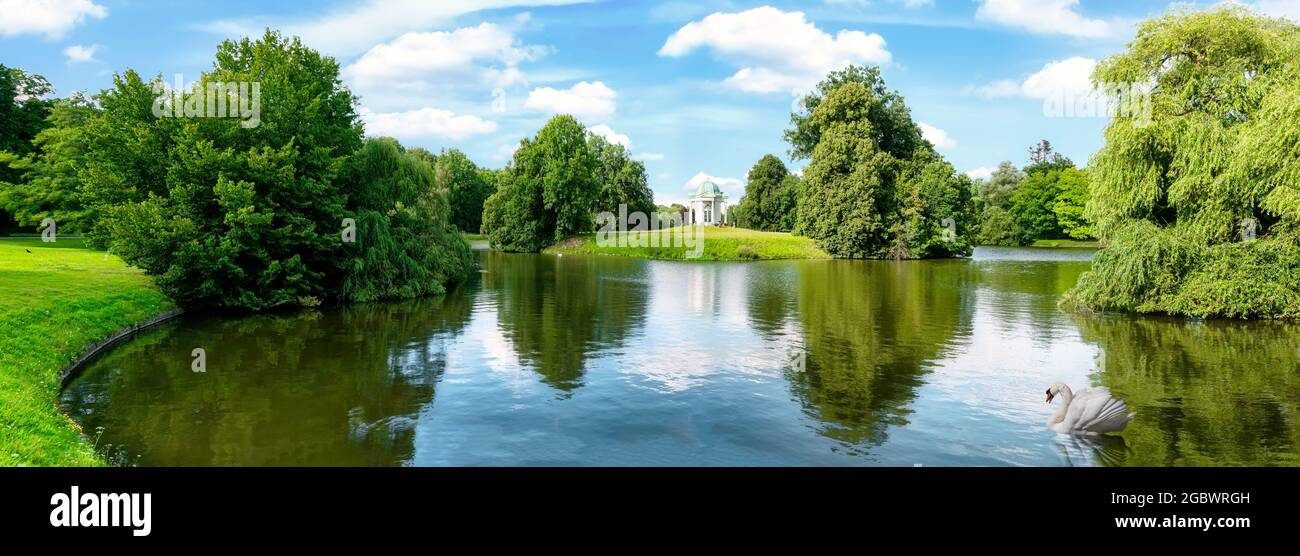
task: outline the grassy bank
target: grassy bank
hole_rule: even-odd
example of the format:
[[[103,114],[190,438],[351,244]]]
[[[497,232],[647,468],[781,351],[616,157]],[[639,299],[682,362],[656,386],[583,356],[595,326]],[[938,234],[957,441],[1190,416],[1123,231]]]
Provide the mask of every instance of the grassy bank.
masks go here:
[[[545,253],[611,255],[670,260],[724,261],[831,258],[826,253],[819,249],[811,239],[786,233],[765,232],[736,228],[712,227],[698,227],[703,239],[703,248],[699,257],[692,257],[696,249],[685,247],[679,239],[674,243],[668,239],[680,233],[680,229],[661,230],[652,232],[628,232],[620,234],[611,234],[611,239],[616,241],[616,245],[608,246],[597,245],[596,236],[592,234],[572,238],[546,249]],[[653,234],[658,234],[660,247],[631,246],[632,243],[647,244]]]
[[[1040,240],[1033,241],[1028,247],[1059,248],[1100,248],[1103,246],[1096,240],[1080,240],[1060,239]]]
[[[172,305],[142,272],[130,267],[116,257],[84,247],[83,240],[66,239],[44,244],[38,239],[0,239],[0,330],[5,331],[0,337],[0,465],[97,465],[101,462],[90,443],[83,439],[75,425],[55,408],[59,393],[58,372],[94,343],[120,329],[171,309]]]

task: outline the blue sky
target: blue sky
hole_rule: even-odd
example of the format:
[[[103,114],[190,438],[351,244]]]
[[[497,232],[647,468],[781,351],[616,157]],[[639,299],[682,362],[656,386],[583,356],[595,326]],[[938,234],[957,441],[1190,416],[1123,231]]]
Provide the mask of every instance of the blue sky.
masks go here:
[[[1006,159],[1023,165],[1029,145],[1043,138],[1081,164],[1101,145],[1104,117],[1048,117],[1043,105],[1052,99],[1086,97],[1091,64],[1123,49],[1140,20],[1161,14],[1172,5],[1167,1],[1063,0],[827,0],[819,2],[488,0],[335,0],[327,2],[72,0],[0,0],[0,62],[47,76],[62,96],[77,90],[96,92],[110,84],[112,74],[127,68],[193,80],[211,65],[215,45],[224,38],[256,34],[267,26],[301,36],[308,45],[339,59],[346,84],[359,94],[368,133],[393,135],[409,146],[462,149],[482,166],[503,167],[518,140],[533,133],[555,112],[572,112],[589,127],[625,144],[645,163],[658,203],[681,201],[703,176],[713,177],[734,199],[742,195],[745,172],[764,154],[778,154],[797,170],[807,161],[790,161],[782,137],[796,93],[812,87],[826,71],[851,63],[880,65],[889,87],[901,92],[926,133],[958,170],[978,174]],[[1256,0],[1248,4],[1272,15],[1300,18],[1300,0]]]

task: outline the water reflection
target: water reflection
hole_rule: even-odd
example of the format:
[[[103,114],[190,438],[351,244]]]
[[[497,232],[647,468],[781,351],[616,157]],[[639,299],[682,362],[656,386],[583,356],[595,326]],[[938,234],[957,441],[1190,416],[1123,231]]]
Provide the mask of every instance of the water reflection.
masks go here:
[[[63,393],[63,408],[89,433],[114,463],[160,465],[1300,465],[1296,418],[1300,394],[1296,350],[1300,326],[1271,323],[1197,323],[1173,319],[1067,315],[1055,303],[1088,266],[1088,252],[980,248],[973,260],[916,262],[790,261],[748,263],[677,263],[606,257],[512,255],[480,250],[481,273],[443,298],[247,318],[190,318],[140,336],[99,359]],[[1083,439],[1057,436],[1043,426],[1053,407],[1042,403],[1042,389],[1057,380],[1078,387],[1107,385],[1139,414],[1121,438]],[[208,373],[190,372],[190,350],[207,349]]]
[[[645,265],[630,259],[598,259],[590,257],[559,257],[511,254],[489,251],[482,254],[484,288],[497,310],[496,320],[499,328],[523,362],[539,374],[547,384],[565,393],[582,386],[587,359],[594,353],[621,347],[623,339],[643,326],[649,285],[645,273]]]
[[[910,404],[932,363],[968,330],[973,306],[967,281],[974,275],[964,260],[933,263],[890,263],[874,261],[821,261],[800,267],[797,302],[797,311],[804,335],[807,357],[806,370],[788,375],[793,393],[820,423],[821,433],[858,450],[883,441],[887,426],[906,427]]]
[[[413,429],[420,410],[431,403],[446,364],[445,343],[467,323],[471,308],[464,298],[452,296],[400,304],[366,305],[343,310],[249,317],[190,319],[143,335],[95,362],[88,375],[70,385],[62,395],[63,406],[88,431],[104,430],[100,444],[112,463],[159,465],[392,465],[409,459],[413,452]],[[207,372],[191,371],[191,349],[206,349]]]
[[[1133,319],[1107,316],[1073,319],[1087,342],[1098,344],[1104,356],[1099,359],[1099,381],[1126,400],[1138,415],[1124,435],[1134,447],[1128,465],[1154,466],[1183,465],[1299,465],[1300,428],[1296,421],[1300,413],[1300,364],[1296,361],[1300,325],[1272,322],[1201,322],[1162,318]]]

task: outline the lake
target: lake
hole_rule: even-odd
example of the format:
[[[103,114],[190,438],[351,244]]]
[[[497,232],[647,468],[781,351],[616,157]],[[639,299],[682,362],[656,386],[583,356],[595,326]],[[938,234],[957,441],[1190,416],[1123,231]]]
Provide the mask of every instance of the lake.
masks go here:
[[[137,336],[96,360],[62,392],[61,405],[111,463],[125,465],[418,465],[732,465],[1047,466],[1300,465],[1300,325],[1265,322],[1250,323],[1065,313],[1055,303],[1088,267],[1092,251],[980,248],[970,260],[896,262],[870,261],[667,262],[612,257],[512,254],[480,250],[481,271],[444,297],[277,315],[186,317]],[[1057,380],[1074,387],[1106,385],[1138,414],[1122,435],[1092,441],[1050,433],[1044,390]],[[192,372],[192,351],[204,349],[206,372]]]

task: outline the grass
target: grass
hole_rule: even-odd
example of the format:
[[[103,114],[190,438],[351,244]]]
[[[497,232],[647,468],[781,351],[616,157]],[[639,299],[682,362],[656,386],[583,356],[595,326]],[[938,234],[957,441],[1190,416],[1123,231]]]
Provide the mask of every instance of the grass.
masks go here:
[[[467,241],[486,241],[489,239],[487,235],[483,234],[479,234],[461,233],[462,237]]]
[[[730,227],[697,227],[703,240],[703,249],[699,257],[691,257],[695,250],[685,246],[681,240],[682,228],[645,232],[628,232],[611,234],[611,245],[599,246],[594,233],[568,239],[543,251],[547,253],[568,254],[595,254],[671,260],[731,261],[791,259],[818,259],[831,258],[825,252],[819,249],[811,239],[786,233],[766,232]],[[641,246],[630,246],[632,242],[645,244],[657,233],[661,246],[657,247]],[[669,237],[677,237],[677,242],[670,242]],[[690,228],[686,228],[687,237],[690,238]]]
[[[65,239],[46,244],[37,239],[0,239],[0,354],[0,466],[31,465],[100,465],[102,461],[74,423],[58,411],[59,372],[89,346],[120,329],[171,309],[172,305],[142,272],[130,267],[116,257],[85,247],[83,240]]]
[[[1098,241],[1094,240],[1053,239],[1047,240],[1041,239],[1033,242],[1029,247],[1056,248],[1101,248],[1102,246]]]

